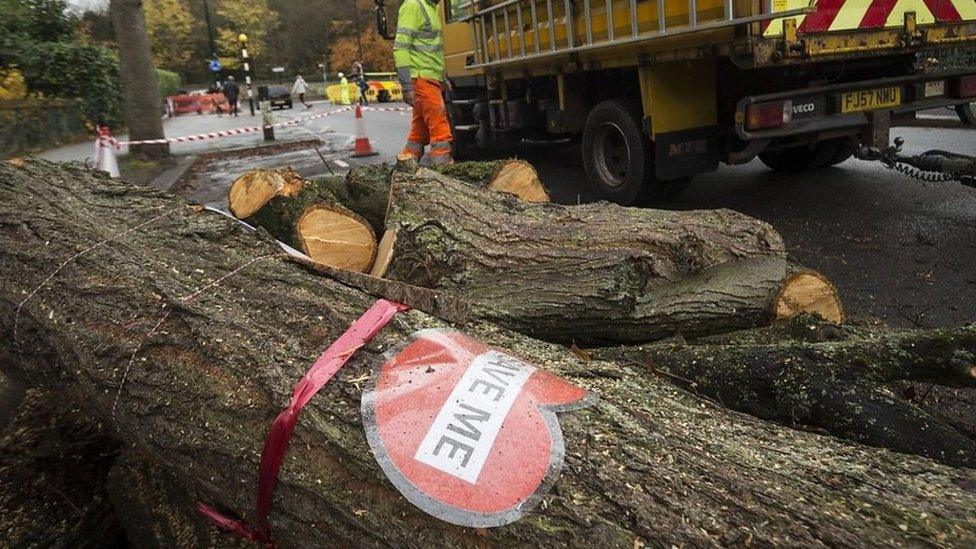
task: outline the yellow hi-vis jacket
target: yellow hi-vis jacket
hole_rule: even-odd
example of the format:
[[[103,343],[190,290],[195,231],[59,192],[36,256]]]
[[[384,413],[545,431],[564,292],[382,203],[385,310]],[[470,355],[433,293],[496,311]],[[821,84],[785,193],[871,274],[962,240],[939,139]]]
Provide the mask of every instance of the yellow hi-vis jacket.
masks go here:
[[[398,23],[394,45],[394,57],[398,75],[403,75],[408,68],[411,78],[424,78],[440,81],[444,80],[444,57],[440,18],[437,9],[436,3],[428,0],[404,0],[398,12]]]

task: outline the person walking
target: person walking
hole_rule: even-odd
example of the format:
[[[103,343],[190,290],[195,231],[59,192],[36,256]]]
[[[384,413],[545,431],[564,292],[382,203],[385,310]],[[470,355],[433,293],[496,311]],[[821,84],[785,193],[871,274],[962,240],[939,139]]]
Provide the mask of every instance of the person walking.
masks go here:
[[[398,12],[398,25],[393,49],[398,78],[403,88],[404,101],[413,107],[411,127],[405,147],[398,158],[403,159],[412,157],[419,160],[423,156],[425,146],[430,145],[429,156],[433,165],[453,164],[451,149],[453,138],[444,100],[443,93],[450,85],[446,78],[441,23],[437,9],[440,0],[404,0]]]
[[[351,76],[356,83],[359,90],[359,104],[365,107],[368,103],[366,93],[368,89],[368,84],[365,75],[363,66],[361,62],[357,61],[353,63],[353,72]]]
[[[349,85],[348,80],[343,72],[339,72],[338,76],[340,80],[340,100],[342,105],[350,105],[351,103],[349,91]]]
[[[229,105],[229,114],[233,114],[234,116],[238,116],[239,112],[238,106],[239,88],[233,75],[229,75],[223,86],[223,93],[227,100]]]
[[[301,73],[299,73],[293,85],[292,92],[293,95],[298,95],[300,101],[306,108],[310,108],[311,106],[308,102],[307,104],[305,97],[308,90],[308,86]]]

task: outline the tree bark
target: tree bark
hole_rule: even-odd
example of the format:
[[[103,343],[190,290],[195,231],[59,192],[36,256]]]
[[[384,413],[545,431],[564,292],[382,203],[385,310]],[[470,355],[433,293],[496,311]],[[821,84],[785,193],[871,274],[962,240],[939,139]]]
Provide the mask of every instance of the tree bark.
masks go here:
[[[927,382],[899,381],[892,383],[888,386],[895,394],[907,402],[920,408],[934,417],[954,428],[971,439],[976,441],[976,387],[949,387]]]
[[[798,317],[787,327],[780,327],[750,336],[746,333],[699,344],[671,343],[601,349],[592,353],[603,360],[629,361],[659,372],[688,389],[710,397],[731,408],[762,418],[820,429],[843,438],[906,453],[924,456],[955,466],[976,467],[976,439],[958,425],[966,419],[941,416],[898,397],[885,385],[902,380],[921,381],[953,386],[976,386],[976,325],[954,328],[886,333],[866,333],[833,326],[811,317]],[[793,340],[789,334],[825,334],[832,340]],[[955,404],[965,410],[964,401],[952,400]]]
[[[443,290],[490,310],[488,320],[544,340],[562,342],[645,342],[679,333],[692,336],[751,327],[771,322],[789,268],[782,238],[769,224],[730,210],[689,211],[685,212],[628,208],[604,203],[576,206],[526,204],[503,196],[489,195],[423,168],[414,175],[395,173],[386,228],[398,235],[387,277],[415,285]]]
[[[74,547],[83,548],[120,546],[126,539],[116,519],[105,488],[105,480],[119,445],[109,436],[104,424],[89,416],[53,391],[29,389],[10,423],[0,429],[0,543],[5,547]]]
[[[466,546],[559,545],[615,546],[814,545],[852,546],[940,544],[962,546],[976,544],[976,472],[781,427],[729,411],[674,387],[643,369],[597,361],[584,363],[568,350],[476,321],[462,327],[465,332],[583,386],[599,398],[591,407],[561,416],[566,453],[562,475],[541,504],[520,522],[488,530],[463,529],[431,518],[408,504],[381,472],[367,445],[359,413],[363,377],[385,352],[418,329],[447,326],[443,321],[417,310],[399,316],[356,354],[304,411],[280,476],[271,520],[275,539],[283,548],[334,545]],[[0,364],[39,384],[57,385],[212,503],[247,513],[254,506],[255,473],[268,424],[289,399],[292,387],[321,351],[374,301],[355,287],[314,275],[279,256],[275,245],[243,232],[232,220],[191,207],[164,193],[93,175],[77,164],[60,167],[32,159],[22,168],[0,167]],[[101,242],[92,249],[47,278],[66,258]],[[17,308],[39,283],[40,291]]]
[[[123,94],[125,117],[130,140],[144,140],[164,138],[161,114],[162,101],[160,94],[147,32],[142,0],[110,0],[110,13],[119,53],[121,82]],[[129,151],[152,157],[167,156],[169,152],[169,144],[145,144],[131,146]]]
[[[196,549],[226,547],[254,547],[241,540],[224,535],[203,520],[195,510],[196,501],[186,489],[181,479],[159,465],[136,449],[122,451],[109,473],[106,484],[107,491],[117,517],[132,545],[142,548],[179,549]]]
[[[251,174],[260,173],[264,179],[277,180],[273,172],[284,174],[284,179],[292,179],[298,175],[291,170],[256,170],[241,177],[230,187],[228,204],[231,213],[253,225],[264,227],[281,241],[289,238],[287,225],[282,228],[280,218],[291,219],[308,206],[321,202],[332,204],[338,203],[366,219],[378,234],[384,233],[390,188],[390,179],[395,168],[388,165],[365,165],[353,169],[344,177],[328,177],[306,182],[301,185],[274,185],[277,196],[269,195],[266,208],[252,212],[252,201],[246,199],[246,190],[253,178]],[[518,160],[500,160],[484,162],[463,162],[435,169],[476,187],[503,192],[511,190],[533,201],[548,201],[548,196],[534,169],[528,163]],[[266,200],[267,191],[259,189],[250,193],[258,195],[258,200]],[[413,170],[407,166],[398,169]]]

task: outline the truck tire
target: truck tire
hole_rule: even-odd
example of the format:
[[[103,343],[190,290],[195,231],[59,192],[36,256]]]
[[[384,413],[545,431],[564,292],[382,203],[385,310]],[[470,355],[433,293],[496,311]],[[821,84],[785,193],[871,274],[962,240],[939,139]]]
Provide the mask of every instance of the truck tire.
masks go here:
[[[829,140],[816,143],[812,149],[806,145],[764,152],[759,154],[760,161],[771,169],[778,172],[803,172],[816,170],[828,166],[838,153],[840,143],[836,140]]]
[[[961,121],[964,125],[972,127],[976,125],[976,103],[967,103],[967,104],[956,105],[956,111]]]
[[[596,197],[623,205],[631,205],[641,197],[645,179],[653,175],[652,151],[651,143],[641,132],[639,109],[623,100],[606,100],[596,105],[590,112],[585,122],[582,140],[582,157],[591,190]]]
[[[835,166],[844,162],[852,157],[857,148],[857,143],[849,138],[839,138],[836,152],[828,162],[826,166],[830,167]]]

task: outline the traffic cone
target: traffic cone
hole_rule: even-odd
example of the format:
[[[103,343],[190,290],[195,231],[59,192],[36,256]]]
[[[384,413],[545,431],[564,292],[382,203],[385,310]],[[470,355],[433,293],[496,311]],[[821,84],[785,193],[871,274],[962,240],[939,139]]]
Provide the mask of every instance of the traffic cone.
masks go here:
[[[365,130],[363,119],[361,106],[357,104],[355,111],[355,115],[357,126],[357,132],[354,151],[351,157],[363,157],[376,155],[379,153],[374,151]]]
[[[118,178],[120,174],[115,152],[114,142],[107,126],[99,126],[96,142],[95,161],[95,168],[99,170],[107,172],[113,178]]]

